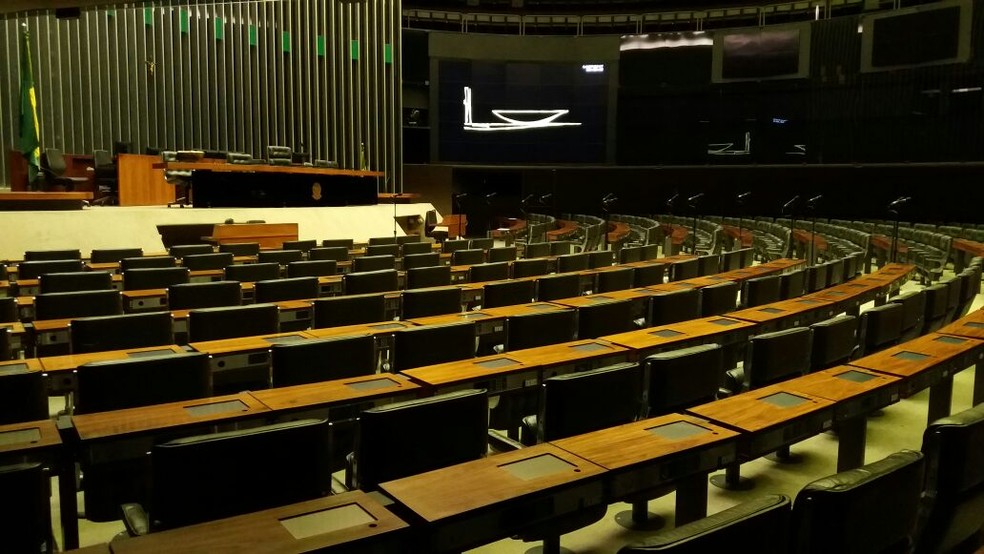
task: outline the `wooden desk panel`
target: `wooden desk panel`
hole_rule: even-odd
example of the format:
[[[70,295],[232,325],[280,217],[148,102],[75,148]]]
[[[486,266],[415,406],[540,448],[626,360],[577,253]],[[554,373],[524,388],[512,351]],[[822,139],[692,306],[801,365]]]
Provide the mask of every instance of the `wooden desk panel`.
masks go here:
[[[247,552],[258,554],[320,552],[342,547],[346,552],[361,551],[380,553],[405,551],[406,544],[399,543],[408,525],[366,494],[358,490],[243,515],[155,533],[114,542],[112,548],[114,554],[148,554],[168,551],[207,554],[218,552]],[[352,526],[297,540],[281,522],[290,518],[353,505],[365,510],[372,523],[361,522]]]
[[[396,396],[415,394],[422,388],[403,375],[397,374],[376,374],[371,375],[269,389],[251,393],[253,397],[261,402],[272,411],[279,412],[301,409],[323,408]],[[377,385],[388,381],[390,385],[366,388],[358,388],[359,384]]]
[[[605,473],[603,468],[548,443],[537,445],[381,484],[380,489],[431,525],[425,532],[424,551],[433,552],[459,551],[509,536],[524,528],[602,504],[604,500],[602,479]],[[551,455],[559,467],[556,471],[523,480],[502,466]],[[448,494],[449,484],[453,484],[454,494]]]
[[[377,336],[391,334],[402,329],[413,327],[417,325],[412,321],[382,321],[382,322],[344,326],[312,329],[304,332],[314,338],[328,338],[355,335],[373,334]]]
[[[72,371],[84,364],[94,362],[128,359],[131,353],[145,352],[159,350],[168,350],[173,353],[178,354],[186,352],[180,346],[174,345],[157,346],[109,351],[75,354],[40,358],[40,362],[44,371],[50,373],[56,373]]]
[[[220,245],[234,243],[259,243],[261,248],[274,249],[282,248],[284,241],[296,241],[298,237],[298,223],[241,223],[239,224],[215,224],[211,236],[204,238],[209,242]]]
[[[575,341],[507,352],[507,355],[526,365],[539,367],[544,370],[564,365],[603,360],[614,362],[624,360],[631,353],[628,348],[600,339],[584,339]]]
[[[164,168],[154,166],[161,164],[160,156],[129,154],[118,154],[117,159],[117,166],[119,189],[119,206],[158,206],[174,202],[176,197],[175,186],[167,182],[164,177]]]
[[[49,419],[35,421],[0,425],[0,457],[17,456],[17,457],[28,456],[39,451],[59,447],[62,443],[58,430],[54,421]],[[17,435],[17,439],[13,438],[14,434],[21,432],[37,432],[37,437],[33,439],[25,435]],[[7,438],[3,438],[4,434],[10,434]]]
[[[89,414],[73,415],[71,419],[80,439],[84,441],[90,441],[125,438],[134,435],[176,430],[181,428],[209,423],[230,422],[251,417],[261,416],[269,413],[269,409],[261,402],[246,392],[239,394],[178,402]],[[239,400],[246,406],[242,410],[199,415],[191,415],[186,408]]]
[[[732,313],[727,316],[716,316],[680,322],[601,337],[604,340],[638,351],[640,358],[656,351],[715,342],[726,344],[744,341],[755,328],[756,324],[731,317]],[[729,324],[723,325],[716,323],[716,321]]]
[[[297,165],[282,166],[263,164],[233,164],[225,162],[206,162],[168,162],[160,165],[164,168],[171,170],[186,171],[197,171],[195,170],[234,173],[271,173],[294,174],[329,175],[361,177],[383,177],[385,173],[376,171],[340,169],[334,168],[325,168]]]
[[[891,347],[868,356],[849,362],[849,365],[859,367],[912,380],[928,370],[939,369],[942,373],[942,377],[947,377],[952,372],[960,371],[970,364],[980,360],[984,353],[984,341],[959,337],[951,337],[937,333],[930,333],[896,346]],[[906,396],[924,387],[928,384],[918,381],[906,381],[902,396]],[[913,388],[917,383],[922,384],[921,388]]]
[[[458,385],[472,384],[505,377],[515,374],[534,372],[538,369],[535,365],[522,364],[512,352],[494,355],[455,361],[404,370],[402,374],[423,385],[432,387],[441,388]],[[487,367],[482,364],[502,364],[501,366]]]
[[[268,349],[278,343],[277,339],[297,337],[301,340],[315,338],[311,334],[305,331],[296,331],[234,338],[190,343],[187,345],[194,350],[212,355],[218,355]]]
[[[687,412],[750,433],[760,432],[770,428],[786,424],[796,419],[821,413],[828,413],[831,419],[834,402],[813,395],[799,394],[806,401],[794,406],[781,407],[762,400],[772,395],[789,391],[782,383],[747,392],[688,409]]]
[[[759,331],[764,332],[798,326],[808,325],[815,322],[827,319],[835,315],[836,304],[828,299],[800,297],[782,301],[731,312],[727,316],[759,324],[765,327]]]
[[[984,308],[972,312],[948,325],[938,330],[938,333],[943,334],[984,340]]]
[[[21,359],[5,361],[0,362],[0,375],[11,373],[32,372],[43,371],[43,367],[39,358],[27,358],[25,359]]]

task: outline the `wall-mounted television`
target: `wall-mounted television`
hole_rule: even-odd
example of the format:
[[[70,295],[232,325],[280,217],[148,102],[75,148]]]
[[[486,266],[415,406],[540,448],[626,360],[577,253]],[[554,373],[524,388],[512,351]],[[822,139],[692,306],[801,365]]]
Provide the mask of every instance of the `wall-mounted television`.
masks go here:
[[[804,78],[809,76],[810,34],[810,25],[806,23],[772,26],[765,28],[723,30],[715,32],[712,63],[712,81],[718,83],[780,79]]]
[[[972,0],[952,0],[864,16],[861,20],[862,46],[861,69],[865,72],[883,71],[933,65],[965,62],[970,59],[971,48]]]
[[[485,163],[603,163],[606,156],[607,124],[611,74],[615,68],[613,64],[572,62],[463,60],[443,59],[438,61],[439,161]]]

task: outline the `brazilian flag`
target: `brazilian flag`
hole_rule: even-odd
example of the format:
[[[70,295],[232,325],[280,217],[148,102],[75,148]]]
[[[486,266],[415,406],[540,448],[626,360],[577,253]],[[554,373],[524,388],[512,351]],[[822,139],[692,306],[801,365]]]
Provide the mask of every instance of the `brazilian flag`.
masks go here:
[[[20,110],[20,125],[19,148],[28,163],[28,184],[33,186],[40,172],[40,150],[39,127],[37,112],[37,104],[31,63],[28,30],[26,24],[23,28],[23,42],[21,50],[20,79],[20,95],[21,99]]]

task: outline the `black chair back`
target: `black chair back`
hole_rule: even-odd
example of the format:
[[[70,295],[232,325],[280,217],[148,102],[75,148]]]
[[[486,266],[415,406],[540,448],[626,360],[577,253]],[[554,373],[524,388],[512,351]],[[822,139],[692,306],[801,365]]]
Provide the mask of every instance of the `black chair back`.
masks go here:
[[[211,254],[215,251],[212,246],[208,244],[189,244],[185,245],[173,245],[168,250],[168,254],[176,258],[182,258],[186,256],[193,255]]]
[[[625,290],[633,287],[634,279],[634,269],[630,267],[626,268],[613,269],[605,271],[599,271],[596,275],[596,282],[594,292],[599,293],[621,290]]]
[[[836,317],[815,323],[810,326],[813,332],[811,360],[811,371],[817,371],[846,363],[855,357],[858,351],[858,320],[855,316],[846,315]]]
[[[589,269],[601,268],[610,266],[614,264],[614,252],[610,250],[600,250],[596,251],[592,251],[588,252],[588,263]]]
[[[649,374],[648,404],[650,416],[662,415],[714,400],[722,381],[725,369],[723,349],[719,344],[708,344],[651,355],[645,361]]]
[[[188,283],[190,278],[190,271],[184,267],[162,267],[158,268],[146,268],[128,269],[123,271],[123,290],[141,290],[167,288],[173,285]]]
[[[707,317],[723,314],[732,311],[736,309],[740,287],[739,282],[727,281],[704,287],[699,289],[701,312],[702,317]]]
[[[551,256],[551,247],[549,242],[541,242],[539,243],[528,243],[525,248],[524,254],[523,258],[539,258]]]
[[[164,355],[95,362],[80,365],[76,372],[77,392],[75,399],[75,412],[79,414],[101,412],[208,397],[211,393],[208,355],[201,353],[189,353],[179,354],[169,353]]]
[[[6,508],[4,517],[0,519],[0,533],[4,538],[4,550],[11,552],[51,552],[55,550],[52,534],[50,498],[51,494],[50,475],[42,463],[16,463],[0,466],[0,490],[4,491],[3,495]]]
[[[700,289],[684,289],[676,291],[656,294],[650,296],[647,320],[650,326],[662,325],[699,318],[701,313],[700,298]]]
[[[0,297],[0,323],[16,322],[19,321],[18,309],[16,299],[17,298],[11,296],[9,297]]]
[[[325,420],[301,420],[241,430],[183,438],[154,446],[151,453],[152,483],[150,510],[153,530],[172,528],[282,506],[328,495],[331,489],[330,458],[330,426]]]
[[[270,334],[279,332],[279,308],[274,304],[253,304],[253,305],[197,309],[189,311],[188,318],[188,342],[194,342],[215,340],[256,335]]]
[[[192,271],[219,270],[224,268],[233,264],[234,258],[234,254],[227,252],[222,252],[218,253],[200,254],[187,255],[181,258],[182,265]]]
[[[879,461],[809,483],[800,490],[795,499],[792,520],[792,551],[798,554],[828,554],[834,552],[848,554],[900,553],[909,551],[922,487],[924,462],[922,453],[904,450]]]
[[[827,272],[826,279],[826,286],[830,287],[838,285],[844,281],[844,258],[837,258],[824,264],[826,267]]]
[[[633,287],[639,288],[663,283],[665,278],[665,266],[661,264],[652,264],[648,265],[635,267],[633,275],[634,276]]]
[[[346,251],[353,249],[354,245],[354,239],[348,238],[341,239],[326,239],[322,240],[321,245],[323,247],[341,247],[346,249]]]
[[[368,246],[391,245],[397,245],[397,238],[394,236],[383,236],[381,237],[370,237],[368,240]]]
[[[811,365],[812,341],[812,331],[806,327],[795,327],[789,329],[756,335],[750,338],[747,346],[744,364],[744,384],[746,389],[757,389],[792,377],[809,373]]]
[[[741,300],[741,305],[746,308],[754,307],[781,301],[781,280],[779,275],[770,275],[746,280],[742,283]]]
[[[532,301],[534,293],[534,280],[512,280],[509,281],[490,283],[483,286],[482,308],[488,308],[529,303]]]
[[[901,336],[904,310],[902,305],[890,303],[884,305],[871,308],[861,313],[860,326],[860,336],[861,354],[866,355],[898,343]]]
[[[595,304],[585,306],[578,308],[578,339],[593,339],[601,336],[625,332],[635,329],[635,325],[633,319],[632,302],[628,300],[620,301],[608,301],[602,300]]]
[[[821,264],[806,268],[806,292],[815,292],[825,288],[827,285],[827,271],[826,264]]]
[[[120,261],[120,269],[124,272],[133,269],[160,268],[175,267],[177,266],[176,258],[172,256],[141,256],[139,257],[131,257],[125,258]]]
[[[349,249],[341,246],[329,247],[314,248],[308,251],[308,260],[333,260],[337,262],[349,260]]]
[[[317,246],[317,241],[313,239],[304,240],[284,241],[282,245],[282,250],[297,250],[306,253]]]
[[[73,319],[70,325],[72,354],[167,345],[174,343],[173,322],[170,312],[164,311],[140,314],[129,314]]]
[[[401,245],[400,254],[404,257],[411,255],[437,253],[433,251],[432,243],[428,242],[412,242]]]
[[[18,264],[17,280],[35,279],[39,279],[40,275],[47,273],[59,273],[80,272],[84,271],[83,262],[79,259],[62,259],[56,260],[26,261]]]
[[[480,263],[470,266],[469,271],[469,281],[473,283],[509,279],[509,270],[510,266],[509,262],[500,262],[496,263]],[[454,253],[457,254],[462,251]]]
[[[515,246],[505,246],[503,247],[499,247],[489,248],[487,254],[488,262],[493,263],[497,262],[514,261],[517,259],[517,251]]]
[[[699,276],[700,264],[699,260],[696,258],[673,262],[671,265],[670,281],[676,281],[693,278]]]
[[[256,282],[254,286],[254,301],[260,303],[277,302],[291,300],[313,299],[319,296],[319,282],[317,277],[294,277],[296,278],[275,279]]]
[[[643,247],[641,246],[637,246],[635,247],[623,247],[619,252],[619,263],[622,264],[632,263],[642,261]]]
[[[337,274],[337,263],[333,260],[306,260],[302,261],[290,262],[286,265],[288,278],[303,277],[312,276],[310,277],[332,276]]]
[[[803,295],[806,289],[806,269],[799,269],[780,275],[780,291],[781,299],[785,300],[798,297]]]
[[[40,294],[59,292],[74,292],[92,290],[112,290],[112,276],[109,272],[101,271],[84,271],[82,272],[58,273],[48,273],[40,275],[39,284]]]
[[[448,240],[442,243],[442,253],[452,253],[458,250],[463,250],[469,248],[470,242],[468,239],[457,239],[453,240]]]
[[[49,414],[45,376],[41,371],[30,371],[26,362],[2,365],[2,372],[0,376],[0,425],[48,419]]]
[[[97,291],[69,292],[61,293],[40,294],[35,297],[35,319],[40,320],[61,319],[94,316],[122,314],[122,301],[121,292],[114,290],[101,290]]]
[[[398,272],[394,269],[383,269],[383,270],[359,272],[344,274],[342,279],[343,289],[346,295],[359,294],[365,294],[394,291],[399,289],[398,280]]]
[[[380,322],[386,319],[386,302],[384,294],[370,294],[366,295],[350,295],[322,298],[313,301],[314,318],[313,323],[313,328],[323,328]]]
[[[272,383],[274,387],[280,387],[361,376],[375,373],[376,365],[375,338],[371,335],[363,335],[275,344],[271,349]]]
[[[393,270],[395,267],[395,256],[391,255],[380,255],[376,256],[363,256],[352,259],[352,272],[366,272],[386,270]]]
[[[403,402],[394,403],[364,411],[360,416],[355,455],[358,488],[365,491],[373,491],[383,482],[481,458],[487,453],[488,413],[488,399],[486,390],[462,391]]]
[[[242,304],[242,288],[239,282],[233,281],[218,281],[202,283],[185,283],[168,286],[168,307],[172,310],[207,308],[226,306],[237,306]]]
[[[721,265],[721,256],[717,254],[700,255],[697,259],[698,265],[698,276],[704,276],[716,274],[720,271]]]
[[[142,248],[124,248],[120,249],[93,249],[90,254],[90,263],[120,263],[124,258],[137,257],[143,257],[143,252]]]
[[[926,296],[924,322],[924,333],[934,332],[946,323],[946,318],[949,301],[949,285],[942,283],[939,283],[922,289]]]
[[[975,407],[931,423],[924,432],[922,450],[927,459],[927,470],[922,504],[920,508],[920,533],[915,550],[916,554],[966,551],[976,551],[982,544],[980,530],[984,524],[984,403]]]
[[[549,261],[545,258],[532,258],[530,259],[523,259],[515,260],[512,264],[512,274],[513,278],[519,278],[545,275],[549,273]]]
[[[400,257],[401,255],[401,246],[395,243],[388,244],[369,244],[365,250],[365,256],[371,257],[387,255],[387,256]]]
[[[421,289],[404,291],[401,296],[401,319],[408,319],[455,313],[461,312],[461,290],[456,287]]]
[[[926,294],[921,290],[913,290],[898,295],[889,299],[891,303],[899,304],[903,306],[902,323],[902,328],[900,341],[904,342],[922,335],[925,314]]]
[[[24,261],[48,261],[71,260],[81,260],[81,251],[78,249],[65,249],[63,250],[29,250],[24,252]]]
[[[466,359],[474,357],[476,348],[476,331],[474,322],[462,322],[445,325],[434,325],[403,329],[394,333],[393,360],[392,371],[397,372],[418,367]]]
[[[505,326],[506,337],[505,344],[505,350],[510,351],[561,343],[575,340],[577,329],[577,310],[572,309],[564,309],[548,310],[543,312],[509,317],[506,321]]]
[[[540,301],[548,301],[579,296],[581,292],[581,280],[579,275],[575,274],[569,274],[565,275],[556,275],[541,277],[536,280],[536,298]]]
[[[429,253],[412,254],[406,255],[402,258],[403,268],[406,271],[412,269],[437,266],[441,265],[440,254],[436,252],[427,252]],[[424,243],[415,243],[419,245]]]
[[[231,253],[235,256],[258,256],[260,249],[259,243],[253,242],[251,243],[232,243],[220,244],[218,247],[218,251],[222,253]]]
[[[494,244],[494,239],[490,237],[485,237],[481,238],[476,238],[470,239],[469,248],[474,249],[488,250],[492,248]]]
[[[577,271],[583,271],[589,269],[589,257],[587,253],[580,253],[576,254],[564,254],[556,257],[557,273],[565,273]]]
[[[281,271],[280,264],[273,262],[265,263],[243,264],[238,264],[227,266],[224,270],[224,280],[246,282],[252,282],[275,279],[279,279],[281,275]]]
[[[481,264],[485,262],[485,252],[481,249],[464,249],[462,250],[457,250],[452,253],[452,265],[470,265]]]
[[[760,554],[789,554],[788,531],[791,512],[791,503],[789,497],[782,495],[765,495],[742,503],[702,519],[682,525],[621,548],[617,554],[638,554],[655,553],[678,554],[702,554],[735,550]]]
[[[645,369],[637,363],[625,363],[617,365],[552,377],[545,380],[542,386],[540,408],[537,418],[538,442],[547,442],[631,422],[640,417],[644,410],[644,391]]]
[[[256,258],[259,263],[266,263],[275,262],[281,265],[285,265],[291,262],[304,260],[304,256],[302,250],[272,250],[268,251],[260,251]]]
[[[451,283],[451,270],[450,266],[437,265],[425,267],[416,267],[406,270],[406,289],[412,289],[434,287],[449,286]],[[406,257],[404,259],[406,264]]]

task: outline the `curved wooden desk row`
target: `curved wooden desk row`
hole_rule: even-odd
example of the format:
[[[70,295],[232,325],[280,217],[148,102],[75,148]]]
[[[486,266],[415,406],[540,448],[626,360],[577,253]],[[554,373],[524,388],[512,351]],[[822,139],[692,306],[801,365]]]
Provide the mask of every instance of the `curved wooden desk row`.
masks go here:
[[[161,431],[191,430],[204,424],[209,426],[221,421],[233,422],[248,418],[269,416],[272,412],[280,410],[290,411],[336,405],[347,402],[419,392],[421,386],[401,375],[374,375],[361,378],[299,386],[202,400],[72,417],[76,429],[71,435],[84,442],[111,440]],[[621,355],[632,346],[598,340],[559,345],[506,355],[525,359],[514,360],[524,368],[539,363],[547,369],[571,363],[571,352],[579,352],[582,359],[600,360]],[[660,331],[670,330],[683,335],[687,332],[673,329],[704,327],[707,333],[722,333],[721,329],[736,325],[747,329],[755,324],[739,321],[723,327],[717,320],[732,318],[708,318],[709,321],[684,322],[651,330],[650,335],[665,340],[673,339]],[[63,506],[63,518],[73,520],[65,523],[66,532],[70,534],[74,524],[74,507]],[[491,368],[479,366],[477,378],[488,381],[493,377],[488,373]],[[23,431],[50,426],[43,422],[38,424],[12,426]],[[505,367],[505,375],[496,377],[508,378],[509,374],[521,374],[515,367]],[[729,455],[714,463],[720,465],[730,460]],[[363,380],[372,384],[367,388],[357,384]],[[378,386],[381,379],[387,381],[390,386]],[[32,448],[22,440],[20,448]],[[34,361],[35,369],[40,370],[39,361]],[[504,367],[494,363],[501,372]],[[199,405],[207,408],[195,410]],[[899,280],[904,274],[894,277]],[[410,370],[419,373],[423,370]]]
[[[381,489],[410,514],[409,526],[418,530],[414,547],[431,552],[459,551],[510,536],[524,527],[625,498],[671,482],[677,486],[677,525],[706,516],[706,476],[711,472],[804,439],[835,426],[839,429],[838,472],[864,463],[865,415],[898,401],[912,382],[925,381],[927,374],[961,370],[968,359],[979,359],[984,352],[984,342],[935,332],[878,355],[898,359],[897,352],[922,353],[934,361],[905,360],[917,365],[880,364],[872,357],[695,407],[684,413],[664,415],[468,462],[381,484]],[[242,528],[246,521],[266,522],[262,532],[283,545],[297,544],[272,522],[271,515],[308,513],[303,509],[317,502],[340,504],[359,497],[360,491],[152,535],[114,545],[114,552],[148,552],[176,542],[210,549],[238,542],[221,531]],[[316,388],[326,397],[339,387],[336,382],[292,387],[306,392],[266,391],[251,394],[257,400],[265,393],[274,393],[260,401],[267,409],[294,408],[311,401]],[[352,524],[343,535],[330,526],[317,536],[328,545],[343,536],[365,541],[374,527],[361,523]],[[84,441],[105,438],[84,420],[79,432]],[[245,398],[232,397],[259,414],[268,413]],[[984,318],[980,311],[954,324],[955,327]],[[445,483],[455,482],[456,495],[447,496]],[[99,414],[74,418],[98,419]],[[405,543],[393,551],[408,551]],[[228,403],[230,397],[210,400]],[[524,517],[505,517],[510,511]],[[397,383],[400,376],[384,377]]]

